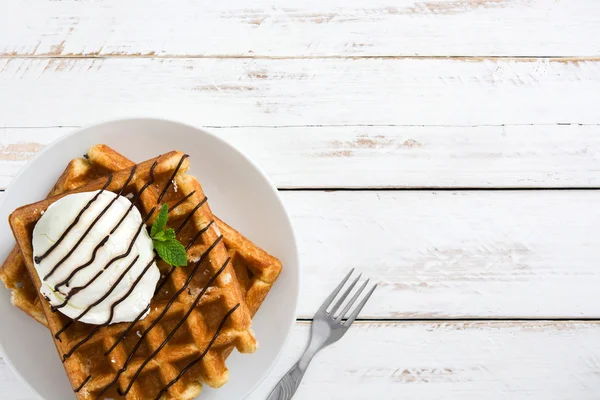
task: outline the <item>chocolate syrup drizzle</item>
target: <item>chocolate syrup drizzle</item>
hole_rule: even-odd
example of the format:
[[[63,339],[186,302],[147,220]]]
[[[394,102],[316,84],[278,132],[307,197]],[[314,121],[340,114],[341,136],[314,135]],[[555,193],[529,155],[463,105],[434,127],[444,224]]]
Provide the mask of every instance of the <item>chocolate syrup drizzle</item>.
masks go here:
[[[192,217],[197,210],[203,205],[206,203],[207,199],[206,195],[203,200],[198,203],[191,212],[190,212],[182,223],[175,231],[176,234],[179,233]]]
[[[69,258],[82,242],[87,235],[93,228],[100,219],[112,206],[115,202],[122,194],[124,190],[128,185],[132,178],[135,172],[136,167],[134,165],[127,180],[121,189],[103,210],[99,213],[76,243],[71,249],[55,266],[52,270],[47,276],[48,277],[67,259]],[[57,291],[59,287],[64,285],[68,286],[70,280],[75,274],[79,269],[75,269],[65,280],[55,285],[54,290]],[[107,235],[101,242],[102,244],[94,250],[94,257],[97,249],[105,244],[108,239]]]
[[[136,279],[133,284],[129,289],[128,292],[111,305],[109,318],[102,324],[97,326],[89,333],[87,337],[83,339],[71,348],[68,353],[63,356],[63,362],[75,352],[79,347],[92,338],[95,333],[102,327],[107,326],[111,323],[114,316],[114,310],[116,306],[123,302],[133,291],[137,285],[145,275],[152,265],[157,259],[155,256],[146,266],[140,275]],[[136,321],[149,310],[149,305],[144,310],[139,316]]]
[[[36,256],[34,258],[35,263],[39,263],[51,253],[64,239],[74,226],[76,226],[79,221],[81,217],[90,206],[94,202],[95,202],[100,195],[106,188],[110,183],[112,179],[112,174],[109,174],[107,178],[107,182],[97,194],[91,199],[88,202],[82,209],[71,224],[68,226],[59,239],[48,248],[42,255]],[[49,275],[45,275],[44,280],[46,280]],[[51,270],[50,274],[53,272]]]
[[[207,226],[196,233],[196,234],[188,244],[185,248],[186,252],[191,247],[196,240],[214,224],[214,221],[211,221]]]
[[[214,222],[212,219],[209,224],[195,235],[185,248],[187,252],[196,240],[197,240],[199,236],[210,228]],[[158,286],[155,292],[155,296],[159,292],[162,287],[170,277],[176,267],[172,266],[161,282]],[[178,231],[180,230],[189,222],[190,218],[186,218],[186,220],[178,227]],[[169,212],[175,208],[183,202],[179,200],[176,204],[169,209]],[[206,196],[200,203],[200,205],[204,204],[207,200]],[[192,215],[200,206],[196,206],[191,213]],[[190,196],[189,194],[184,198],[189,198]],[[190,193],[192,194],[195,193],[195,190]]]
[[[78,393],[85,385],[91,378],[91,375],[88,375],[86,379],[84,380],[82,384],[75,389],[74,390],[75,393]]]
[[[139,258],[139,255],[137,255],[127,268],[123,272],[119,277],[113,286],[108,290],[106,294],[96,301],[89,306],[78,318],[82,316],[92,308],[96,306],[106,299],[118,285],[135,264]],[[100,327],[105,325],[103,324],[95,327],[93,331],[89,334],[87,338],[81,341],[72,348],[68,353],[63,355],[63,362],[69,357],[70,357],[77,347],[78,347],[88,339],[92,337],[93,335]],[[109,318],[106,324],[107,325],[112,320],[113,316],[114,307],[124,300],[126,296],[123,296],[116,302],[111,305],[110,314]],[[135,286],[132,286],[127,293],[128,296],[131,292]],[[154,258],[148,265],[149,266],[154,262]],[[68,324],[62,329],[65,329],[70,325]],[[72,321],[78,320],[77,318]]]
[[[173,173],[169,179],[163,190],[157,200],[157,204],[161,202],[162,199],[166,193],[171,183],[174,179],[182,165],[185,159],[189,157],[189,155],[188,154],[184,154],[180,160]]]
[[[113,203],[119,196],[115,196],[114,198],[102,211],[93,221],[91,225],[89,226],[76,243],[64,257],[56,264],[44,278],[45,280],[49,278],[58,268],[61,265],[69,258],[78,247],[87,235],[92,229],[93,227],[107,210],[111,207]],[[58,285],[54,289],[56,292]]]
[[[126,251],[110,260],[92,279],[82,286],[74,287],[68,294],[62,304],[53,307],[53,312],[65,306],[70,298],[93,283],[99,276],[103,274],[105,270],[109,268],[113,263],[119,260],[127,257],[130,253],[138,237],[150,216],[152,215],[156,208],[156,207],[151,210],[149,214],[140,224]],[[102,241],[105,242],[108,240],[108,236]],[[95,253],[98,249],[95,249],[93,258],[95,258]]]
[[[221,321],[211,340],[205,349],[200,356],[195,359],[182,369],[178,376],[168,383],[157,395],[154,400],[159,400],[163,394],[183,376],[189,369],[202,360],[211,348],[221,331],[230,315],[240,306],[239,302],[238,304],[228,311]]]
[[[156,160],[151,167],[150,172],[150,181],[143,186],[132,200],[130,205],[127,210],[118,222],[112,229],[94,249],[91,258],[87,262],[73,270],[66,279],[56,285],[54,289],[56,291],[61,286],[65,284],[68,286],[68,282],[73,278],[76,273],[92,264],[95,260],[97,253],[101,247],[103,247],[109,239],[110,235],[114,233],[119,227],[126,217],[131,211],[142,194],[146,189],[154,180],[154,170],[157,164]],[[123,254],[110,260],[108,264],[90,281],[83,286],[72,288],[72,289],[61,304],[56,306],[52,306],[51,309],[54,312],[63,307],[66,306],[71,297],[86,288],[100,276],[108,266],[122,258],[127,257],[145,222],[152,214],[156,210],[154,207],[139,228],[130,245],[128,250],[123,257]],[[134,174],[136,167],[134,165],[129,177],[119,192],[119,196],[124,191]]]
[[[99,329],[110,324],[113,318],[114,308],[128,297],[148,270],[152,264],[159,258],[155,256],[147,265],[140,275],[136,279],[136,280],[125,295],[111,305],[111,310],[109,319],[104,323],[95,327],[88,335],[88,336],[72,347],[67,354],[63,355],[63,362],[75,352],[79,347],[92,338]],[[214,222],[212,220],[208,225],[197,233],[190,241],[186,247],[187,251],[199,237],[203,233],[207,231]],[[155,295],[160,290],[173,271],[175,267],[171,267],[170,271],[165,277],[165,278],[156,290]],[[134,321],[135,324],[148,310],[149,306],[138,315]],[[120,337],[104,355],[108,355],[120,341],[122,337]],[[129,332],[133,325],[131,325],[124,333],[123,337]],[[118,283],[117,281],[114,286],[110,290],[111,292]],[[104,300],[101,298],[100,302]],[[120,279],[125,275],[123,274]]]
[[[174,271],[177,267],[172,266],[169,271],[157,287],[154,294],[155,296],[161,289],[168,280]],[[133,326],[132,324],[124,333],[119,336],[117,340],[105,354],[106,355],[110,354],[119,342],[123,339]],[[186,247],[186,251],[193,245],[200,235],[196,234],[190,241]],[[212,225],[214,221],[212,221],[200,232],[205,232]],[[135,323],[140,319],[144,312],[143,312],[135,319]]]
[[[197,192],[194,190],[181,199],[177,201],[174,205],[172,205],[168,211],[170,212],[177,207],[183,203],[188,199],[194,194]]]
[[[158,317],[142,335],[133,350],[128,357],[122,369],[118,371],[113,381],[103,389],[98,398],[117,382],[120,376],[126,369],[147,333],[161,320],[176,299],[188,286],[202,262],[223,238],[219,236],[197,261],[184,286],[176,292]],[[144,362],[134,375],[124,393],[126,395],[143,369],[167,343],[186,320],[210,286],[228,265],[231,259],[228,258],[220,270],[215,273],[196,298],[188,311],[159,347]],[[127,293],[111,305],[110,316],[104,324],[96,326],[89,334],[70,349],[63,357],[63,362],[92,337],[99,329],[110,324],[113,318],[115,307],[127,298],[157,258],[156,255],[138,277]],[[208,346],[200,356],[185,367],[177,377],[163,388],[159,394],[157,399],[183,376],[185,372],[204,357],[212,346],[228,318],[239,307],[239,303],[225,315]],[[109,290],[107,294],[88,307],[84,312],[64,326],[55,336],[59,340],[58,336],[72,324],[108,297],[125,275],[136,263],[139,257],[138,255],[126,270]],[[117,256],[106,265],[92,280],[82,287],[73,288],[67,296],[66,303],[70,297],[86,288],[116,260],[127,257],[141,229],[138,229],[125,255]],[[109,234],[114,233],[145,189],[154,182],[154,170],[158,162],[156,160],[150,170],[150,180],[139,190],[127,212]],[[150,304],[134,320],[105,354],[108,355],[115,347],[131,330],[141,318],[150,309]],[[171,177],[167,182],[157,201],[159,203],[167,192],[185,159],[190,156],[186,155],[182,156]],[[134,166],[127,181],[119,193],[92,223],[92,227],[110,207],[127,186],[132,178],[136,167]],[[183,222],[177,229],[177,233],[186,225],[196,211],[207,201],[206,196],[189,214]],[[63,235],[66,236],[72,227],[76,225],[81,216],[90,205],[99,196],[100,192],[83,209]],[[197,233],[190,241],[186,247],[187,251],[197,239],[213,225],[213,220],[208,225]],[[194,190],[172,206],[169,212],[190,198],[196,192]],[[155,294],[162,288],[174,271],[173,266],[157,288]],[[52,248],[48,249],[43,255],[35,258],[37,263],[49,254],[59,243],[55,243]],[[64,284],[68,286],[69,281],[77,271],[72,272],[66,280],[57,285],[55,289]],[[74,392],[79,392],[91,378],[90,374]],[[94,259],[97,250],[105,244],[107,239],[106,237],[91,255]],[[145,224],[156,208],[155,206],[145,218],[141,226]],[[101,190],[107,189],[113,175],[108,175],[108,181]],[[53,308],[54,312],[65,304]],[[91,228],[90,226],[84,235],[88,233]],[[62,241],[65,237],[61,237],[58,241]],[[59,266],[55,266],[52,272]],[[116,390],[121,394],[120,389]]]
[[[211,221],[208,225],[197,233],[188,244],[185,248],[186,252],[193,244],[201,235],[203,233],[206,231],[213,225],[214,221]],[[157,294],[170,277],[174,271],[177,267],[174,266],[173,265],[165,275],[155,291],[155,295]]]
[[[193,269],[185,283],[172,297],[158,317],[156,318],[144,332],[138,340],[132,351],[131,351],[122,368],[117,373],[113,381],[102,390],[98,396],[98,399],[111,387],[117,383],[120,376],[127,368],[137,350],[141,345],[145,337],[164,316],[170,308],[173,303],[177,298],[188,286],[194,276],[200,265],[209,254],[212,249],[221,241],[223,237],[219,236],[208,249],[204,252],[196,263]],[[221,272],[219,272],[213,277],[215,277]]]
[[[90,280],[84,285],[72,288],[72,289],[66,297],[63,303],[52,308],[55,311],[65,306],[72,297],[88,287],[100,276],[115,262],[121,259],[128,257],[132,250],[136,240],[144,227],[146,222],[156,209],[155,206],[148,214],[140,224],[127,249],[125,252],[113,258]],[[87,309],[75,318],[68,322],[55,336],[56,338],[74,322],[77,321],[89,312],[92,307],[88,307]],[[111,291],[115,288],[116,284],[109,290]]]
[[[150,303],[146,308],[146,309],[141,312],[130,324],[124,332],[120,335],[119,336],[115,342],[104,354],[104,356],[106,356],[110,354],[110,353],[131,330],[135,325],[144,315],[150,309],[151,305]]]
[[[209,287],[225,269],[229,263],[231,259],[229,256],[221,268],[218,270],[203,288],[194,301],[184,316],[171,331],[157,349],[147,357],[134,374],[125,390],[122,393],[119,388],[117,392],[125,397],[142,371],[149,362],[160,352],[170,339],[174,336],[177,331],[185,322]]]
[[[53,290],[67,296],[68,293],[63,293],[59,288],[64,285],[69,286],[70,281],[77,272],[84,269],[90,265],[95,261],[98,251],[104,246],[109,239],[107,235],[93,250],[90,259],[85,263],[78,267],[74,269],[72,273],[64,280],[55,285]],[[54,312],[58,309],[67,304],[63,303],[62,305],[58,306],[52,306],[52,311]]]

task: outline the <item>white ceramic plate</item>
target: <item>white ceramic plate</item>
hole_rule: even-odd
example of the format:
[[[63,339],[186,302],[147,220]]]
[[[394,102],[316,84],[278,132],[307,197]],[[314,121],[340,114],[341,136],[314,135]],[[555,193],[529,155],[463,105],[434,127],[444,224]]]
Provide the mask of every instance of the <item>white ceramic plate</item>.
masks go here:
[[[81,129],[51,145],[26,165],[0,199],[0,218],[3,222],[16,207],[43,199],[69,161],[84,154],[92,144],[105,143],[135,161],[143,161],[173,149],[181,150],[191,155],[191,171],[200,181],[208,197],[212,210],[221,218],[281,260],[284,267],[281,275],[255,317],[253,327],[260,344],[259,349],[251,355],[235,353],[226,361],[230,372],[229,383],[216,391],[205,386],[199,399],[243,399],[261,382],[270,370],[283,347],[293,325],[299,286],[298,252],[291,224],[277,191],[258,167],[230,145],[215,136],[197,128],[169,121],[152,119],[129,119],[109,122]],[[12,369],[42,398],[49,400],[65,400],[74,396],[50,336],[46,329],[11,304],[8,291],[0,284],[0,311],[2,318],[0,329],[0,345]],[[15,243],[7,222],[0,226],[0,259],[4,260]]]

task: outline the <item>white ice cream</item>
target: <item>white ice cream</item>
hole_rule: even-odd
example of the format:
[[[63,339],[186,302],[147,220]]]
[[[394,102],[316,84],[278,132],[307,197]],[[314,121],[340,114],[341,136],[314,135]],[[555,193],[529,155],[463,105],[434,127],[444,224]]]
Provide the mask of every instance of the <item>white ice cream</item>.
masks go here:
[[[142,222],[142,216],[137,208],[133,207],[119,227],[109,238],[105,245],[99,248],[93,263],[76,273],[69,282],[69,286],[58,287],[59,292],[53,291],[56,284],[63,281],[76,269],[89,261],[95,248],[110,232],[127,211],[131,203],[127,198],[120,196],[95,224],[76,249],[56,270],[47,280],[43,279],[73,247],[93,221],[115,197],[115,193],[104,191],[98,197],[82,215],[79,221],[55,249],[50,254],[35,265],[42,284],[40,291],[55,306],[63,303],[66,294],[73,288],[85,285],[115,257],[125,253]],[[78,317],[84,310],[104,296],[139,254],[139,258],[107,298],[87,312],[79,321],[91,324],[102,324],[108,322],[111,305],[123,298],[154,256],[152,240],[143,226],[128,256],[113,263],[89,286],[72,296],[66,306],[58,310],[71,318]],[[32,242],[35,256],[40,256],[55,243],[84,207],[99,191],[69,195],[53,203],[42,216],[34,228]],[[130,294],[115,307],[111,323],[133,321],[148,305],[154,293],[160,274],[157,266],[154,262]]]

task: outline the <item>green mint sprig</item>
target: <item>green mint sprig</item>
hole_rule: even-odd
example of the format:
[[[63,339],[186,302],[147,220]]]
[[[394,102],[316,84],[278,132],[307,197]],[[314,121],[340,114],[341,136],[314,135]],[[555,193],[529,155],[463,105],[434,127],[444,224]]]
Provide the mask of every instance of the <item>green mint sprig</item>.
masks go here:
[[[151,228],[150,233],[154,248],[162,260],[163,260],[168,264],[174,266],[187,266],[187,256],[185,248],[176,238],[175,232],[173,228],[165,228],[168,220],[168,206],[164,203],[158,215]]]

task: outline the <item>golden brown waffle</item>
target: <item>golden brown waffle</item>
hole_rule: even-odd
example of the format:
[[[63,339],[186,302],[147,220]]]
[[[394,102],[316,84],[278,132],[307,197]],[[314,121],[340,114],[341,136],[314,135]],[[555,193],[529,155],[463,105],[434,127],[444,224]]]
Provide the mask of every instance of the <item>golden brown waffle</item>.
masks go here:
[[[131,169],[122,170],[96,180],[71,192],[93,191],[103,189],[118,192],[125,186],[124,193],[135,195],[134,201],[144,216],[149,216],[148,223],[152,223],[160,203],[169,204],[169,226],[176,229],[178,238],[188,249],[188,267],[173,268],[159,261],[158,266],[164,276],[150,305],[150,315],[138,322],[96,326],[76,322],[52,310],[48,302],[40,301],[59,354],[64,360],[65,370],[79,399],[112,398],[141,399],[192,399],[201,391],[201,381],[218,388],[228,380],[228,373],[225,364],[225,355],[233,345],[241,352],[253,352],[257,346],[250,328],[250,315],[228,254],[201,187],[195,178],[185,173],[190,165],[187,157],[179,152],[171,152],[155,159],[144,162]],[[18,209],[10,216],[9,221],[35,288],[39,290],[40,281],[34,267],[31,240],[33,228],[44,210],[63,195],[59,195]]]
[[[254,316],[277,278],[281,270],[281,262],[269,254],[214,215],[216,225],[221,231],[225,245],[232,259],[232,263],[239,281],[245,293],[245,301],[253,317]],[[90,148],[86,158],[76,158],[71,161],[49,194],[49,197],[63,193],[80,187],[98,178],[105,176],[109,173],[132,167],[136,164],[106,145],[97,145]],[[25,263],[19,249],[15,247],[0,269],[0,279],[12,293],[11,302],[39,322],[46,326],[47,324],[37,292],[26,271]]]

